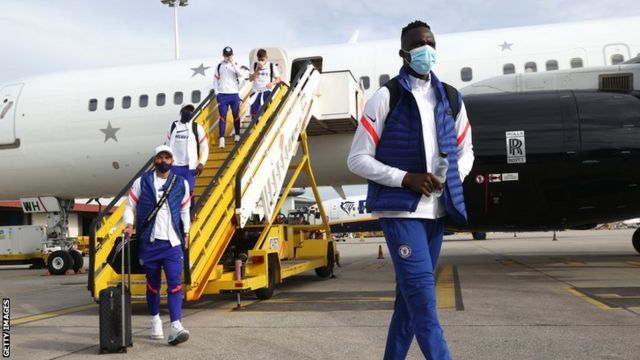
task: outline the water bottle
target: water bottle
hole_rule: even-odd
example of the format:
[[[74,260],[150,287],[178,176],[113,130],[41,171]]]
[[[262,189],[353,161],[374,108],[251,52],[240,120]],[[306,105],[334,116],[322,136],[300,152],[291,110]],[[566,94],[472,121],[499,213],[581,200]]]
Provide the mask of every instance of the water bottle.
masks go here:
[[[440,152],[439,156],[436,160],[434,167],[433,175],[439,180],[442,185],[444,189],[448,167],[449,164],[447,158],[448,154],[444,152]],[[442,190],[434,190],[431,194],[437,198],[442,195]]]

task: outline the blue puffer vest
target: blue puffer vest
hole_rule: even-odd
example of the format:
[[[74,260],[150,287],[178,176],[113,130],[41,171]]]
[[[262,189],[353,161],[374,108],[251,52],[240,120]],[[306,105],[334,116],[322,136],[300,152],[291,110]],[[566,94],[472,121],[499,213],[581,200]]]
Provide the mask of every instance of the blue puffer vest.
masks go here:
[[[143,243],[149,241],[155,224],[155,219],[147,228],[143,228],[144,222],[152,211],[156,204],[156,190],[154,184],[154,171],[145,172],[141,177],[141,188],[140,195],[137,207],[137,217],[136,221],[137,231],[139,238]],[[181,242],[183,241],[183,235],[182,224],[180,215],[181,209],[181,202],[185,194],[184,179],[178,176],[172,190],[167,199],[170,211],[173,226]],[[165,190],[169,185],[172,177],[177,175],[170,173],[164,186]]]
[[[411,88],[409,74],[402,68],[397,78],[400,85],[401,95],[396,105],[390,112],[385,122],[384,130],[376,149],[376,159],[383,163],[411,173],[427,173],[424,142],[421,119],[415,98],[410,94]],[[457,136],[455,124],[444,87],[432,71],[431,76],[431,82],[436,94],[437,104],[434,110],[439,151],[448,153],[449,165],[445,187],[441,198],[447,215],[457,224],[467,224],[467,216],[464,200],[462,184],[458,169],[457,146]],[[407,188],[391,188],[369,180],[367,200],[367,206],[370,211],[404,211],[415,212],[422,195]]]

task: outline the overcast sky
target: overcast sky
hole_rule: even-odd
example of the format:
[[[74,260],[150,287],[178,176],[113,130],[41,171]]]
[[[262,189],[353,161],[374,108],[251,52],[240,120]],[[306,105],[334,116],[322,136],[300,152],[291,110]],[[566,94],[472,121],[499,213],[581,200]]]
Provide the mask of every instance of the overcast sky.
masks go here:
[[[611,17],[640,15],[638,0],[543,0],[533,1],[493,0],[395,0],[391,1],[375,0],[285,0],[247,1],[189,0],[190,5],[179,10],[181,53],[183,59],[211,56],[218,57],[223,46],[231,45],[237,53],[245,53],[257,46],[301,47],[346,42],[356,29],[360,29],[360,41],[380,40],[399,37],[400,29],[409,22],[418,18],[429,23],[436,35],[445,33]],[[0,0],[0,45],[0,84],[31,75],[56,71],[172,60],[174,55],[173,36],[173,11],[158,0]],[[349,190],[347,194],[362,193],[362,187]],[[333,197],[335,193],[324,190],[322,196]]]
[[[600,0],[546,0],[519,2],[508,0],[468,0],[464,1],[404,0],[317,0],[313,1],[293,0],[246,1],[190,0],[190,5],[179,10],[181,49],[181,58],[190,58],[219,55],[221,48],[227,44],[233,46],[237,53],[244,53],[256,46],[298,47],[346,42],[356,28],[361,31],[360,41],[397,38],[402,27],[412,20],[419,18],[430,23],[436,34],[474,30],[640,14],[637,0],[604,1]],[[65,70],[173,60],[173,12],[158,0],[0,0],[0,32],[2,36],[0,58],[0,84],[34,74]]]

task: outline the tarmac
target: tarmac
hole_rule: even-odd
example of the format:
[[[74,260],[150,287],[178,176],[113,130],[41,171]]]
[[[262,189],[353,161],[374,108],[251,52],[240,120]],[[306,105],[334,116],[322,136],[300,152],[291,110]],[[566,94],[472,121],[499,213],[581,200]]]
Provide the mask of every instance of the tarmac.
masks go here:
[[[157,359],[381,359],[394,302],[394,272],[383,238],[369,238],[361,241],[357,238],[338,243],[342,266],[337,268],[333,279],[321,280],[312,272],[289,279],[277,287],[273,299],[259,302],[251,295],[243,296],[243,310],[235,311],[235,295],[212,296],[195,303],[185,304],[183,323],[192,335],[189,341],[176,347],[149,338],[149,321],[145,305],[135,305],[133,318],[134,346],[125,354],[98,355],[98,309],[86,288],[86,274],[59,276],[43,276],[45,270],[32,270],[24,266],[0,266],[0,296],[11,300],[10,350],[12,359],[67,359],[108,358]],[[489,233],[486,241],[473,241],[468,233],[445,237],[437,275],[439,316],[453,359],[640,359],[640,258],[631,245],[633,230],[559,231],[555,242],[551,232],[528,233]],[[414,340],[408,359],[423,359],[422,354]],[[169,332],[168,312],[162,307],[165,335]],[[384,259],[378,259],[379,244],[383,248]]]

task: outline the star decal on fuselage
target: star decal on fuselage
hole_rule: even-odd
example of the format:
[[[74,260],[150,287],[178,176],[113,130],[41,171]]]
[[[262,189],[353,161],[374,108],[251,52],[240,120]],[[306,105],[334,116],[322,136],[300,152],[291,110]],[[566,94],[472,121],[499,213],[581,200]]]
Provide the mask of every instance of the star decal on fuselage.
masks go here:
[[[116,132],[120,130],[120,128],[113,128],[111,124],[109,120],[108,123],[107,127],[103,129],[98,129],[105,134],[105,138],[104,140],[105,144],[109,139],[112,139],[118,142],[118,140],[116,136]]]
[[[198,67],[192,68],[191,69],[193,72],[192,77],[193,77],[199,74],[206,77],[205,71],[211,67],[205,67],[204,64],[200,64]]]
[[[507,43],[507,41],[505,41],[501,44],[498,44],[499,47],[501,47],[501,51],[509,50],[512,51],[512,49],[511,47],[515,44],[511,43]]]

